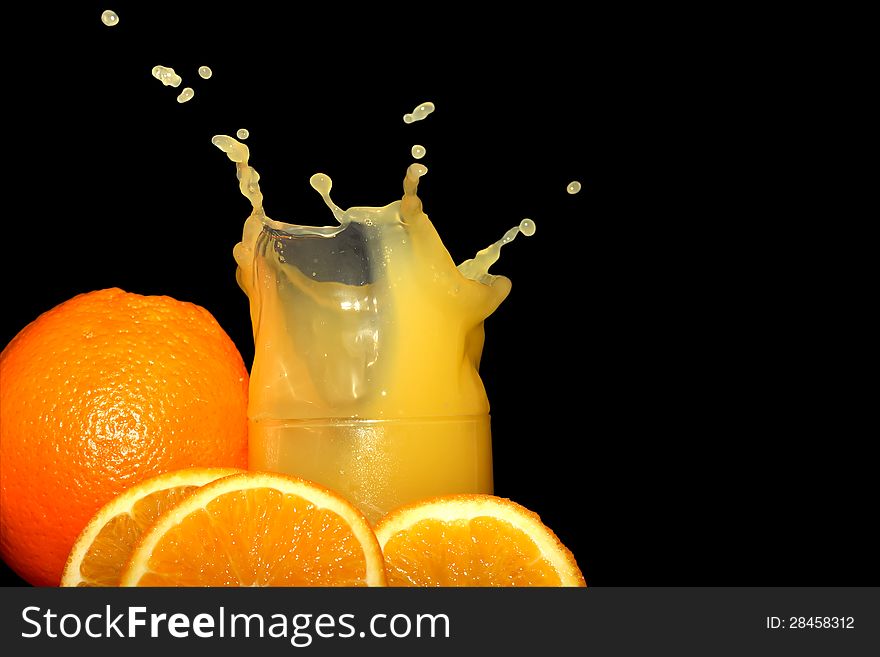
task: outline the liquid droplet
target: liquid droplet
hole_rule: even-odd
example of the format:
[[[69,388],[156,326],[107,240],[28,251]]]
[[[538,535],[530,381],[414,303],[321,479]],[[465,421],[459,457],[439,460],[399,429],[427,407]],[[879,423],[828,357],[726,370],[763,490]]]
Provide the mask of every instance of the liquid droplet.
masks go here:
[[[414,145],[411,150],[412,156],[416,159],[421,159],[426,154],[426,150],[424,146],[420,145]]]
[[[152,69],[152,75],[166,86],[178,87],[182,83],[182,78],[178,75],[175,72],[172,68],[158,65]]]
[[[408,124],[414,122],[423,120],[425,118],[435,110],[435,105],[431,102],[424,102],[417,106],[412,113],[405,114],[403,117],[404,122]]]
[[[580,191],[582,186],[579,181],[573,181],[568,184],[567,189],[568,194],[576,194]]]
[[[239,129],[236,133],[236,137],[239,139],[243,140],[248,138],[249,136],[249,132],[247,129],[241,128],[243,129]]]
[[[193,98],[194,94],[194,90],[189,87],[185,87],[181,92],[177,98],[177,103],[184,103],[188,101]]]
[[[104,25],[111,27],[117,25],[119,21],[119,17],[114,11],[110,10],[105,10],[101,15],[101,20]]]
[[[528,237],[534,235],[536,231],[536,225],[534,221],[528,218],[524,218],[519,225],[519,229],[522,234]]]
[[[321,173],[315,173],[310,179],[310,185],[323,197],[329,197],[329,193],[332,188],[332,180],[328,175]]]
[[[198,70],[199,76],[204,79],[209,79],[213,75],[211,68],[207,66],[200,66]]]

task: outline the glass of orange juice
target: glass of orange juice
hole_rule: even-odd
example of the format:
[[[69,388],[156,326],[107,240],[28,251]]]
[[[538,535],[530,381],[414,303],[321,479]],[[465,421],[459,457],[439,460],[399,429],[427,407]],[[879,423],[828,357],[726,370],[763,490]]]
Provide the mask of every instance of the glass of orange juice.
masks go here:
[[[235,252],[238,282],[249,297],[255,344],[249,403],[250,469],[278,471],[313,480],[348,497],[373,522],[392,509],[407,502],[450,493],[491,493],[493,489],[489,404],[478,370],[484,339],[483,322],[510,292],[510,280],[487,274],[501,244],[511,240],[513,233],[457,268],[421,205],[415,191],[425,167],[411,165],[405,178],[403,198],[383,207],[356,207],[343,211],[330,200],[331,179],[320,173],[310,179],[339,223],[321,228],[276,222],[264,215],[257,174],[248,164],[248,148],[226,136],[214,141],[237,163],[240,187],[254,207]]]

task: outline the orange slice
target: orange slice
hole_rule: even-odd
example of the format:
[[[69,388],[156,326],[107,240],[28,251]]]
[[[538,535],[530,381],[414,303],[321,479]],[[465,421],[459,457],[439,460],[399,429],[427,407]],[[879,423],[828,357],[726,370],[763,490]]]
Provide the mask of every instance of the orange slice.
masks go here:
[[[384,554],[388,586],[587,586],[572,554],[541,521],[538,515],[509,500],[489,495],[465,495],[461,494],[434,498],[402,507],[386,515],[374,529]]]
[[[60,585],[66,587],[118,586],[121,572],[146,529],[155,522],[158,517],[201,486],[223,477],[243,471],[235,468],[190,468],[166,473],[145,480],[127,490],[109,502],[94,515],[78,537],[71,550],[63,572]]]
[[[373,532],[362,513],[340,496],[310,482],[279,474],[250,472],[224,478],[201,488],[161,517],[143,538],[133,554],[121,577],[121,586],[385,586],[385,578],[382,554]]]

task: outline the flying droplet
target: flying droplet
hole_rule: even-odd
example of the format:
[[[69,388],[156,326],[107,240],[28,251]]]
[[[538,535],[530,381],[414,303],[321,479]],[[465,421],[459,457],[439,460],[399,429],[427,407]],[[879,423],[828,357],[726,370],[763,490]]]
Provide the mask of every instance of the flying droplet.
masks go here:
[[[182,78],[178,75],[175,72],[172,68],[158,65],[152,69],[152,75],[166,86],[178,87],[182,83]]]
[[[522,234],[528,237],[534,235],[536,231],[536,225],[534,221],[528,218],[524,218],[519,225],[519,229]]]
[[[210,79],[213,73],[209,66],[200,66],[198,70],[199,76],[204,79]]]
[[[186,86],[181,92],[177,98],[177,103],[184,103],[188,101],[193,98],[194,92],[192,88]]]
[[[249,132],[246,128],[242,128],[238,130],[237,129],[236,136],[237,138],[243,140],[248,138],[249,136]]]
[[[111,27],[117,25],[119,21],[119,17],[114,11],[110,10],[105,10],[101,15],[101,20],[104,25]]]
[[[568,194],[576,194],[580,191],[582,186],[579,181],[573,181],[568,184],[567,189]]]
[[[425,156],[426,150],[424,146],[420,145],[414,145],[411,150],[412,156],[416,159],[420,159]]]
[[[425,118],[435,110],[435,105],[431,102],[424,102],[417,106],[412,113],[405,114],[403,117],[404,122],[408,124],[414,122],[423,120]]]

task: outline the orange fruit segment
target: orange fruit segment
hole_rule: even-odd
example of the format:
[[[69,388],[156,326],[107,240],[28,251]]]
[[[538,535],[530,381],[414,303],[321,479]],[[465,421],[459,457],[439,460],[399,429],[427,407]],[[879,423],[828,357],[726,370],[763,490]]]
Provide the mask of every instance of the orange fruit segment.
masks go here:
[[[61,580],[61,587],[85,587],[118,586],[122,569],[129,559],[136,545],[145,532],[161,515],[200,487],[210,482],[243,471],[235,468],[188,468],[167,473],[148,479],[130,488],[100,509],[93,517],[76,540],[66,563]]]
[[[535,513],[509,500],[489,495],[467,495],[461,494],[434,498],[402,507],[388,514],[376,526],[375,531],[385,559],[388,586],[587,586],[572,554]]]
[[[249,472],[220,479],[199,489],[161,517],[139,543],[121,577],[121,586],[385,586],[385,578],[382,554],[373,532],[363,515],[344,498],[310,482],[279,474]]]

